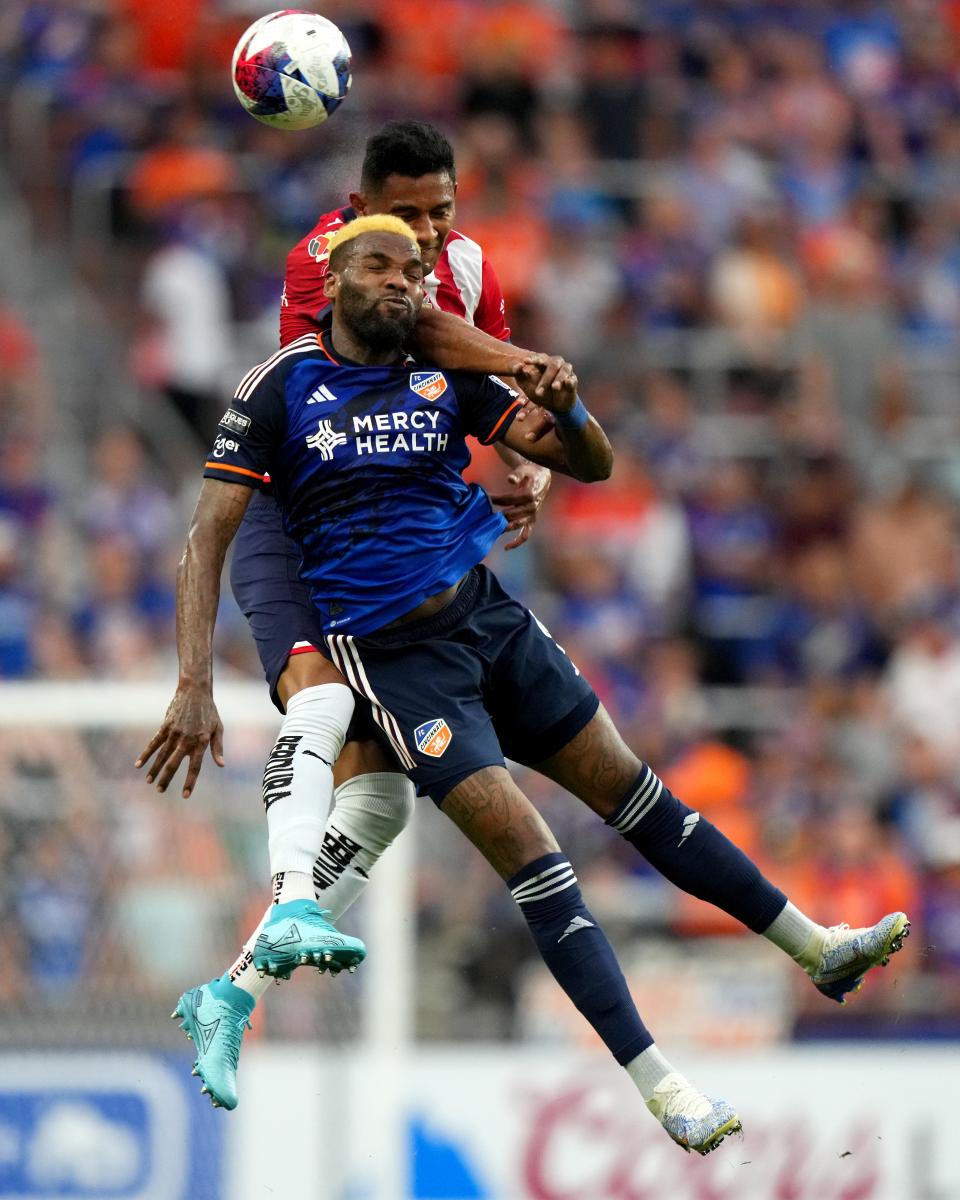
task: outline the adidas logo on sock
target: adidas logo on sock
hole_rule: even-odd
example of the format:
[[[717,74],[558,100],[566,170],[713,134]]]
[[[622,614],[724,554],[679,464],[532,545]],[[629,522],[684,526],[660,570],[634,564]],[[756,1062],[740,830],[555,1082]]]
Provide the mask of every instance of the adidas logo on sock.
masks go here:
[[[558,944],[564,940],[565,938],[582,929],[591,928],[596,927],[593,923],[579,916],[575,916],[571,921],[564,932],[558,940]]]
[[[700,819],[700,812],[692,812],[684,819],[682,835],[678,847],[682,845],[685,840],[690,837]]]

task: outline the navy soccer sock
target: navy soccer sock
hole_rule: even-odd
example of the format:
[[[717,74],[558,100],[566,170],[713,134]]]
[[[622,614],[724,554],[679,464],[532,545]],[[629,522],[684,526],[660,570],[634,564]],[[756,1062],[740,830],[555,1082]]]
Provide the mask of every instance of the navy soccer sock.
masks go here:
[[[709,821],[674,797],[650,767],[645,765],[624,802],[606,822],[621,833],[658,871],[679,888],[724,910],[756,933],[763,933],[784,909],[787,898],[764,877],[754,863]]]
[[[584,904],[573,868],[562,853],[555,852],[535,860],[511,878],[507,883],[527,922],[544,962],[564,991],[597,1032],[620,1065],[627,1065],[654,1041],[640,1019],[612,947]]]

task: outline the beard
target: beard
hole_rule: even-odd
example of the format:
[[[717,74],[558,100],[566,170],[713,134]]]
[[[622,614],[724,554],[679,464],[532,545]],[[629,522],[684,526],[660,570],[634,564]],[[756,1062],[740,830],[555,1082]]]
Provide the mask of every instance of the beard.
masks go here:
[[[411,336],[416,323],[418,313],[411,302],[407,311],[398,310],[395,316],[385,315],[378,307],[383,297],[371,302],[358,290],[341,280],[341,285],[339,298],[341,319],[359,340],[376,351],[399,350]]]

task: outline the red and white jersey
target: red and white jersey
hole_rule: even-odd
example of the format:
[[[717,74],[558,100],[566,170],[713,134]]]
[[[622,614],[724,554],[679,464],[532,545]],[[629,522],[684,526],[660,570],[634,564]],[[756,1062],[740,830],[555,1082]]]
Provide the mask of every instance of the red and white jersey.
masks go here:
[[[457,231],[450,230],[433,271],[425,280],[425,302],[458,316],[500,340],[508,340],[510,331],[505,322],[504,300],[496,274],[478,244]],[[321,314],[330,304],[322,291],[328,263],[327,246],[331,236],[357,215],[351,206],[323,215],[311,231],[288,254],[280,315],[280,342],[283,347],[299,337],[317,330]]]

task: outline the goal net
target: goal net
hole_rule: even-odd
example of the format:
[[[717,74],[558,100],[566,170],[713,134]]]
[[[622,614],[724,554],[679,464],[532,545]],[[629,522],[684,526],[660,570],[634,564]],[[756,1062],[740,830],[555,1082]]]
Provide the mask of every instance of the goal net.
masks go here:
[[[207,759],[192,798],[181,799],[183,767],[168,792],[159,794],[132,765],[165,713],[173,684],[21,683],[0,686],[0,844],[3,908],[0,945],[0,1194],[39,1194],[56,1184],[79,1196],[241,1195],[231,1177],[231,1159],[243,1126],[239,1113],[219,1123],[189,1072],[193,1052],[169,1014],[184,989],[219,975],[231,964],[269,902],[269,870],[259,781],[280,720],[259,684],[219,685],[215,694],[226,732],[224,769]],[[379,880],[341,924],[382,948],[357,975],[323,976],[304,970],[263,997],[245,1039],[243,1064],[256,1062],[258,1046],[319,1047],[375,1059],[383,1047],[394,1048],[410,1039],[411,904],[407,883],[413,838],[385,858]],[[149,1140],[180,1115],[198,1148],[174,1172],[169,1159],[162,1170]],[[178,1095],[160,1101],[169,1080],[147,1086],[157,1063],[168,1062]],[[56,1149],[69,1160],[52,1175],[50,1147],[96,1146],[84,1153]],[[119,1185],[143,1134],[143,1167],[129,1166],[130,1189]],[[340,1196],[331,1178],[297,1194]],[[153,1105],[164,1119],[135,1118],[138,1104],[144,1113]],[[112,1072],[119,1055],[133,1055],[133,1066]],[[156,1171],[156,1189],[145,1186]]]

